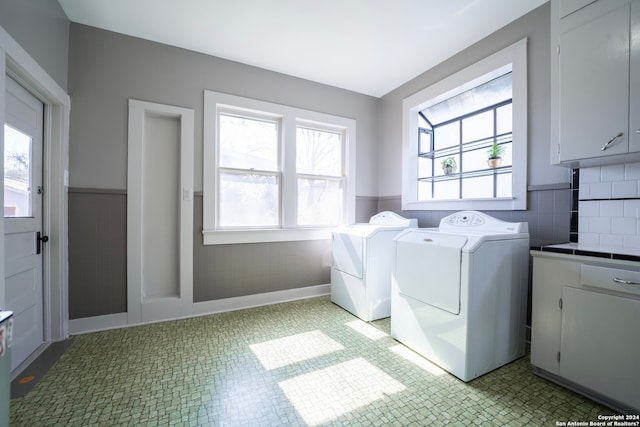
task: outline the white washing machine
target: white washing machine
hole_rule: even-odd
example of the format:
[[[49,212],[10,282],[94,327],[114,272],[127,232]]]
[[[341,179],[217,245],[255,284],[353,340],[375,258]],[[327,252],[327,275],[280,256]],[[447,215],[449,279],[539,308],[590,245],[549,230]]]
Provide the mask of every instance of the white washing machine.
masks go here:
[[[392,279],[391,336],[465,382],[473,379],[524,355],[529,257],[529,243],[528,224],[505,222],[477,211],[462,211],[443,218],[438,228],[407,230],[399,234],[394,240],[394,259]]]
[[[332,233],[332,239],[331,300],[366,322],[390,316],[392,249],[393,238],[399,233],[409,227],[417,227],[417,219],[408,219],[389,211],[385,211],[375,215],[366,223],[341,226]]]

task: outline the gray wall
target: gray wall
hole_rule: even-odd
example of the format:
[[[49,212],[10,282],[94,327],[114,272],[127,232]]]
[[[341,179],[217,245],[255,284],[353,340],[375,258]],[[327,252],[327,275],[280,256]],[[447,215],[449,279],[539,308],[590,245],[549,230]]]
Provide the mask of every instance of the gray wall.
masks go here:
[[[528,186],[535,186],[570,182],[570,174],[568,169],[550,165],[550,111],[550,4],[547,3],[466,49],[384,96],[380,103],[381,130],[379,156],[379,196],[397,196],[401,194],[402,146],[402,100],[407,97],[480,60],[526,37],[528,38]]]
[[[127,102],[129,98],[195,109],[195,124],[196,158],[195,173],[196,191],[202,191],[202,164],[203,90],[208,89],[355,119],[357,123],[356,188],[357,195],[377,196],[377,156],[378,136],[377,119],[379,99],[242,64],[165,45],[72,23],[70,34],[69,61],[69,88],[73,111],[70,130],[70,187],[80,187],[125,189],[127,164]]]
[[[70,23],[58,2],[53,0],[0,0],[0,24],[35,60],[56,82],[62,89],[67,90],[68,70],[68,48]]]
[[[76,318],[126,311],[126,223],[126,203],[113,203],[115,194],[126,198],[127,170],[127,103],[130,98],[195,109],[195,191],[202,190],[202,164],[203,90],[209,89],[351,118],[357,121],[356,189],[364,203],[358,203],[357,214],[368,218],[377,208],[378,99],[229,61],[77,24],[71,24],[69,56],[69,89],[73,108],[70,127],[70,244],[70,318]],[[195,197],[194,225],[194,300],[202,301],[330,283],[330,240],[317,241],[208,246],[202,246],[202,197]],[[109,205],[109,209],[99,212],[95,207]],[[98,224],[111,224],[109,232]]]
[[[127,294],[126,279],[127,275],[126,242],[126,195],[124,191],[118,191],[91,189],[72,189],[69,194],[69,258],[70,262],[69,277],[69,315],[72,319],[123,312],[127,311]]]

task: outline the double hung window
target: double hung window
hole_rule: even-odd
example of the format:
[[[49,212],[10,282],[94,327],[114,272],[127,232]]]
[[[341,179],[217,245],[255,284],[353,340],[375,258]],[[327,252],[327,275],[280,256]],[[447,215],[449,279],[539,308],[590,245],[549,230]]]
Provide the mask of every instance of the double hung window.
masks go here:
[[[300,240],[330,238],[330,228],[341,223],[354,221],[355,212],[354,158],[355,140],[355,121],[325,114],[209,91],[205,91],[205,111],[203,209],[203,232],[205,244]]]
[[[280,187],[281,177],[279,155],[280,149],[279,134],[280,120],[246,114],[241,114],[225,111],[218,114],[218,139],[219,143],[218,170],[218,227],[222,229],[238,227],[275,227],[280,225]]]

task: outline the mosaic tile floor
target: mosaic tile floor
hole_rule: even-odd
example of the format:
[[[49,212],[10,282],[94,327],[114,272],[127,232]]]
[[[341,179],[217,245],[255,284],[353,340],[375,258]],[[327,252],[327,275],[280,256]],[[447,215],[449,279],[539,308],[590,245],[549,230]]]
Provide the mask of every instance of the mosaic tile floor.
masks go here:
[[[466,384],[408,350],[389,336],[390,320],[385,319],[367,324],[331,303],[328,296],[196,318],[75,336],[73,344],[27,396],[11,400],[11,426],[72,426],[161,425],[202,426],[357,425],[367,426],[446,425],[556,425],[556,421],[596,421],[598,414],[612,414],[610,410],[533,375],[526,357]]]

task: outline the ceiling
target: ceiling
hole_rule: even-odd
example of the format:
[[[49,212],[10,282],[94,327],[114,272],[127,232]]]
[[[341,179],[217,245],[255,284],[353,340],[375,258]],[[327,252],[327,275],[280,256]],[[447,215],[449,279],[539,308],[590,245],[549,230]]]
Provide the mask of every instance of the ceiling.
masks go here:
[[[270,0],[58,0],[70,21],[203,53],[373,96],[380,97],[542,4],[548,0]]]

